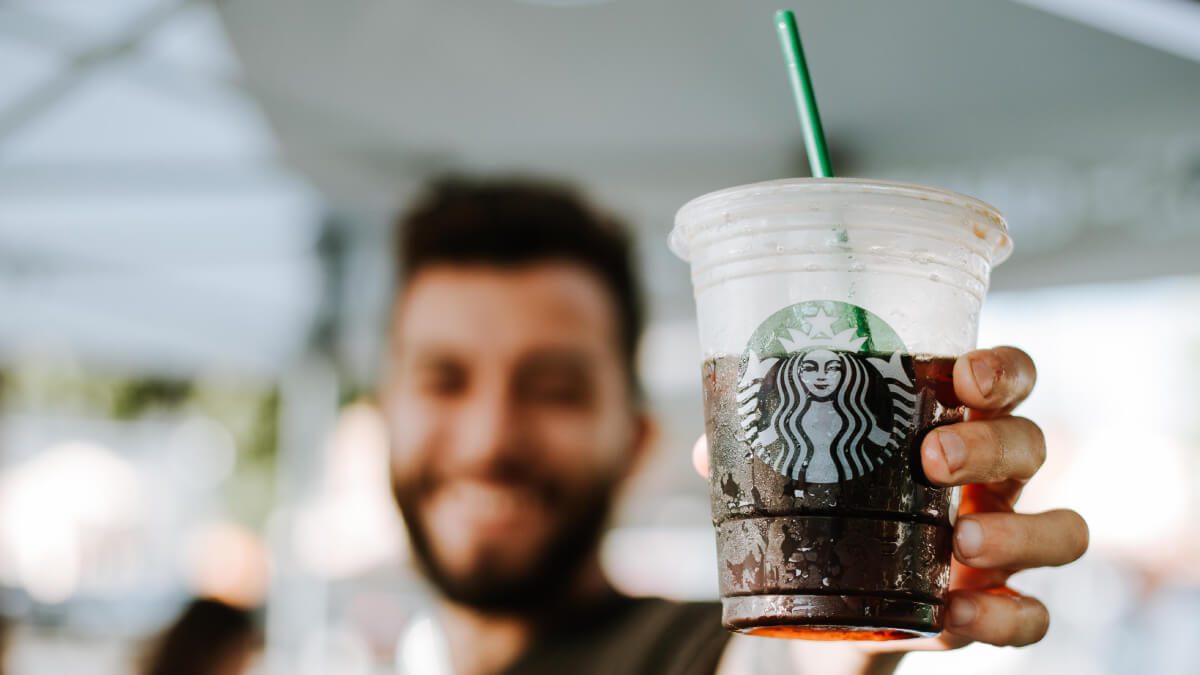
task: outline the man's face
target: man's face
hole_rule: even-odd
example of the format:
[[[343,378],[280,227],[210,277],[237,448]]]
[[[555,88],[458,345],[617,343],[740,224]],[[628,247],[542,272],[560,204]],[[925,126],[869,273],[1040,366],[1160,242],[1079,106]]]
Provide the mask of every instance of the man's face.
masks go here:
[[[415,551],[429,577],[453,600],[487,609],[516,610],[538,605],[561,590],[593,549],[606,516],[611,496],[644,442],[644,426],[634,406],[620,353],[615,306],[604,286],[583,268],[565,263],[540,263],[517,267],[438,265],[420,270],[399,299],[392,321],[389,373],[383,394],[393,447],[393,487]]]

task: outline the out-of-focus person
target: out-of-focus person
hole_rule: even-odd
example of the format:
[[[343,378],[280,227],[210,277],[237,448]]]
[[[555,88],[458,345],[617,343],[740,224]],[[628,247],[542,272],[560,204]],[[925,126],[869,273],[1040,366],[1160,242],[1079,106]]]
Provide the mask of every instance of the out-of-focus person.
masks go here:
[[[175,621],[149,645],[139,670],[139,675],[244,675],[248,672],[261,646],[262,639],[252,611],[210,598],[198,598],[191,601]]]

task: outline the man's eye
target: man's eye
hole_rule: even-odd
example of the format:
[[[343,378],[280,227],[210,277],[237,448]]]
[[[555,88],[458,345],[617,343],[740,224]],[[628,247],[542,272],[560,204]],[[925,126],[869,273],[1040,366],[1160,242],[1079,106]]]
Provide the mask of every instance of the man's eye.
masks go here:
[[[528,399],[536,402],[560,405],[582,405],[588,401],[588,390],[586,384],[578,379],[570,378],[550,377],[552,378],[536,378],[525,385],[524,392]]]
[[[436,369],[423,372],[418,378],[419,388],[429,394],[439,396],[451,396],[462,392],[466,386],[466,377],[459,369]]]

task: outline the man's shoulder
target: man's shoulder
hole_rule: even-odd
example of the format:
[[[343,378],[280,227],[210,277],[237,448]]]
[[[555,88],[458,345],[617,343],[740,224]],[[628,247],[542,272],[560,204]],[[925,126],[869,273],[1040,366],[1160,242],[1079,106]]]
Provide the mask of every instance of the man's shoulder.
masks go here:
[[[726,635],[721,626],[721,606],[719,602],[679,601],[656,597],[627,598],[629,621],[637,627],[645,628],[654,632],[663,631],[670,633],[693,631],[718,635]]]
[[[671,675],[710,675],[714,673],[729,637],[721,625],[721,605],[716,602],[686,602],[654,597],[623,598],[626,606],[619,619],[613,622],[604,638],[611,663],[623,665],[625,669],[605,671]]]
[[[648,597],[619,597],[606,607],[603,612],[578,626],[578,630],[562,627],[547,634],[523,661],[522,667],[509,671],[516,675],[531,675],[552,672],[597,673],[644,673],[648,675],[710,675],[714,673],[730,635],[721,627],[721,607],[717,602],[687,602]]]

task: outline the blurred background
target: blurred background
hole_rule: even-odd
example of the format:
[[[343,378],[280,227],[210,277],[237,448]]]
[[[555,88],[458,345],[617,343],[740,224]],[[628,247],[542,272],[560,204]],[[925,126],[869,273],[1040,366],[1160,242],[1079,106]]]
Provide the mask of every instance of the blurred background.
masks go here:
[[[690,469],[690,446],[702,428],[697,345],[688,269],[664,245],[675,209],[691,197],[725,186],[808,173],[771,19],[774,2],[586,0],[0,0],[0,606],[6,673],[131,673],[152,638],[178,617],[214,621],[193,597],[215,598],[239,612],[229,637],[253,673],[431,673],[428,597],[409,570],[403,533],[386,486],[386,442],[372,397],[390,281],[389,221],[426,177],[451,170],[530,172],[573,179],[635,225],[652,312],[640,364],[663,429],[657,453],[626,498],[603,550],[605,565],[621,589],[681,598],[716,598],[716,564],[705,485]],[[1200,664],[1200,279],[1200,3],[1193,0],[851,0],[795,1],[838,174],[937,184],[985,199],[1007,214],[1017,252],[997,273],[982,319],[981,344],[1020,344],[1040,365],[1040,385],[1024,410],[1047,431],[1051,459],[1022,502],[1028,510],[1071,506],[1092,524],[1092,552],[1064,570],[1018,575],[1013,586],[1043,595],[1055,619],[1047,639],[1031,649],[981,647],[906,659],[903,673],[1195,673]]]

